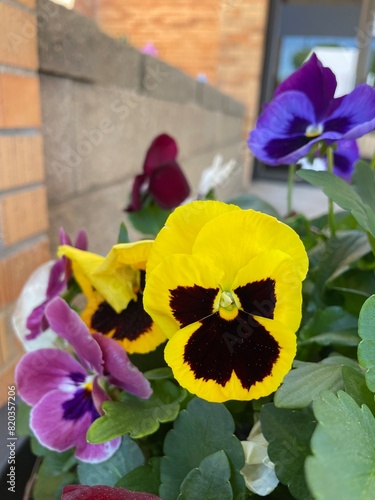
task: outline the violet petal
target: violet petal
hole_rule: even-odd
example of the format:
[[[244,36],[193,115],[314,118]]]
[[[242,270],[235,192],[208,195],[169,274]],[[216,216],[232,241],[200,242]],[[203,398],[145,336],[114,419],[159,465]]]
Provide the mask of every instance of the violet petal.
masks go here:
[[[148,398],[153,393],[149,382],[139,370],[132,364],[123,348],[114,340],[99,333],[94,333],[93,336],[102,350],[104,362],[104,372],[110,375],[109,381],[128,392],[142,398]]]
[[[331,69],[324,67],[317,57],[314,52],[307,62],[306,62],[283,82],[277,88],[274,95],[277,96],[284,92],[296,90],[302,92],[306,95],[313,105],[315,110],[315,115],[318,121],[321,121],[327,113],[328,109],[333,98],[337,85],[335,76]]]
[[[104,485],[87,486],[85,485],[68,485],[64,487],[61,500],[162,500],[154,494],[131,491],[123,488]]]
[[[348,182],[350,182],[354,168],[354,164],[359,158],[359,149],[357,144],[355,140],[342,140],[337,143],[338,148],[334,152],[334,164],[333,173],[339,176]]]
[[[153,171],[162,165],[169,162],[173,161],[177,156],[178,152],[178,148],[175,140],[170,136],[164,133],[156,137],[151,144],[147,152],[143,167],[144,173],[149,177]]]
[[[103,362],[102,354],[99,346],[90,333],[88,328],[78,314],[70,308],[66,302],[58,296],[46,306],[45,314],[52,329],[60,336],[69,342],[76,352],[83,365],[89,370],[94,369],[100,376],[104,370],[102,366]]]
[[[362,84],[357,87],[349,94],[342,99],[339,105],[325,123],[325,130],[329,131],[333,130],[341,133],[344,139],[355,139],[375,129],[375,89],[366,84]]]
[[[75,242],[75,248],[82,250],[87,251],[88,247],[88,240],[87,233],[84,229],[80,229],[77,234],[77,236]]]
[[[59,387],[63,387],[68,391],[74,391],[75,386],[70,374],[78,374],[85,378],[87,374],[79,363],[67,352],[56,349],[51,349],[47,348],[29,352],[22,357],[16,368],[15,377],[18,393],[25,402],[30,405],[35,405],[46,393]]]
[[[46,294],[46,299],[51,299],[56,296],[61,294],[65,290],[66,286],[65,265],[65,258],[57,260],[53,266],[52,266],[49,278]]]
[[[180,205],[188,196],[190,192],[190,188],[185,176],[177,163],[173,161],[153,171],[150,180],[149,190],[157,204],[162,208],[167,209],[172,209]]]

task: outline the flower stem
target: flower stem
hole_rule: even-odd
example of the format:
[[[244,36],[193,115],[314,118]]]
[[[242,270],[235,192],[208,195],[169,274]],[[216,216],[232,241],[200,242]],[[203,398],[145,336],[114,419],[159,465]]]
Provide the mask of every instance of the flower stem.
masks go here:
[[[290,215],[292,211],[292,200],[293,196],[294,180],[296,169],[296,165],[292,163],[289,167],[288,174],[288,179],[287,200],[287,215]]]
[[[328,201],[328,221],[332,237],[335,237],[336,231],[335,226],[334,205],[333,200],[329,198]],[[333,148],[329,146],[328,145],[326,155],[327,153],[327,162],[328,172],[334,173],[333,172]]]
[[[375,170],[375,154],[374,154],[370,163],[370,168],[373,170]]]

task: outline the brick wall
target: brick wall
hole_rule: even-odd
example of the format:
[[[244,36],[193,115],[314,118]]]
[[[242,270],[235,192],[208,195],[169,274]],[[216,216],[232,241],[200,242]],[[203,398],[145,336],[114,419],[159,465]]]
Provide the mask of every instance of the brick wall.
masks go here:
[[[251,128],[258,111],[258,100],[261,77],[269,0],[202,0],[199,4],[194,0],[117,0],[76,0],[74,9],[93,18],[104,31],[117,38],[124,38],[139,48],[151,41],[155,44],[161,58],[195,78],[200,73],[205,73],[212,84],[245,104],[248,111],[244,135]]]
[[[163,132],[171,134],[179,144],[179,161],[193,187],[197,185],[202,170],[210,165],[216,153],[222,153],[226,161],[233,157],[243,166],[243,150],[242,131],[245,108],[242,104],[211,86],[197,82],[180,70],[160,60],[141,54],[131,46],[114,40],[100,31],[93,20],[57,6],[58,14],[41,25],[39,32],[39,54],[46,176],[51,227],[50,232],[52,248],[56,245],[59,225],[73,235],[81,225],[88,229],[90,249],[97,252],[106,253],[115,240],[120,222],[124,219],[123,207],[127,204],[133,177],[141,171],[145,152],[154,137]],[[239,192],[244,188],[242,168],[238,168],[228,184],[229,193],[221,192],[222,196]],[[47,0],[38,0],[38,18],[50,4]]]
[[[5,402],[7,386],[14,383],[13,371],[22,349],[9,324],[13,304],[22,288],[24,282],[34,269],[49,258],[49,246],[46,234],[48,225],[46,189],[44,183],[44,172],[42,146],[39,78],[37,73],[38,65],[35,6],[35,0],[4,1],[0,0],[0,381],[0,406]]]

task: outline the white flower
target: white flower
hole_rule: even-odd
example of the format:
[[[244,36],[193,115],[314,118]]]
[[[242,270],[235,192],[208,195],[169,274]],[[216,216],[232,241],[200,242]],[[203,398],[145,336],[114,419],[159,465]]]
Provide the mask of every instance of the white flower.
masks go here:
[[[223,157],[218,153],[214,158],[211,166],[203,170],[198,188],[198,198],[205,198],[208,193],[213,189],[223,184],[230,176],[234,170],[237,166],[236,162],[232,159],[225,163],[223,161]]]
[[[13,327],[25,350],[30,351],[45,348],[56,347],[56,342],[58,337],[49,327],[43,334],[33,340],[27,340],[26,336],[29,332],[26,326],[26,322],[28,317],[36,306],[40,305],[46,299],[46,292],[51,269],[56,261],[49,261],[37,268],[29,278],[25,284],[17,301],[13,315],[12,320]]]
[[[245,456],[245,465],[241,471],[248,489],[260,496],[266,496],[275,489],[279,482],[274,470],[274,465],[268,457],[268,443],[264,437],[261,430],[260,422],[258,421],[253,427],[246,441],[241,441]]]

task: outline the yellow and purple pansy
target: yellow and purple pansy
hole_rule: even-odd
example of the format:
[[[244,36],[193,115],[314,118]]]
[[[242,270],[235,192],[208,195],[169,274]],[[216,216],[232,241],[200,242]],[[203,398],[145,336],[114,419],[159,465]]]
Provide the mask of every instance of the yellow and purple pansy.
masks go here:
[[[92,332],[99,332],[116,340],[129,354],[136,353],[146,353],[155,349],[160,344],[166,340],[165,336],[145,310],[143,306],[143,291],[145,283],[145,272],[146,264],[153,242],[145,240],[136,243],[120,244],[114,246],[106,257],[89,252],[81,251],[68,246],[61,246],[57,254],[67,256],[71,261],[73,273],[87,299],[87,304],[81,315],[83,319]]]
[[[165,358],[179,383],[191,392],[209,401],[220,402],[232,399],[243,400],[257,399],[275,391],[291,367],[296,351],[296,332],[301,320],[302,295],[301,289],[308,267],[308,257],[299,236],[290,228],[273,217],[251,210],[242,210],[236,206],[214,201],[197,201],[176,209],[156,238],[148,261],[144,297],[145,309],[169,339],[165,351]]]

